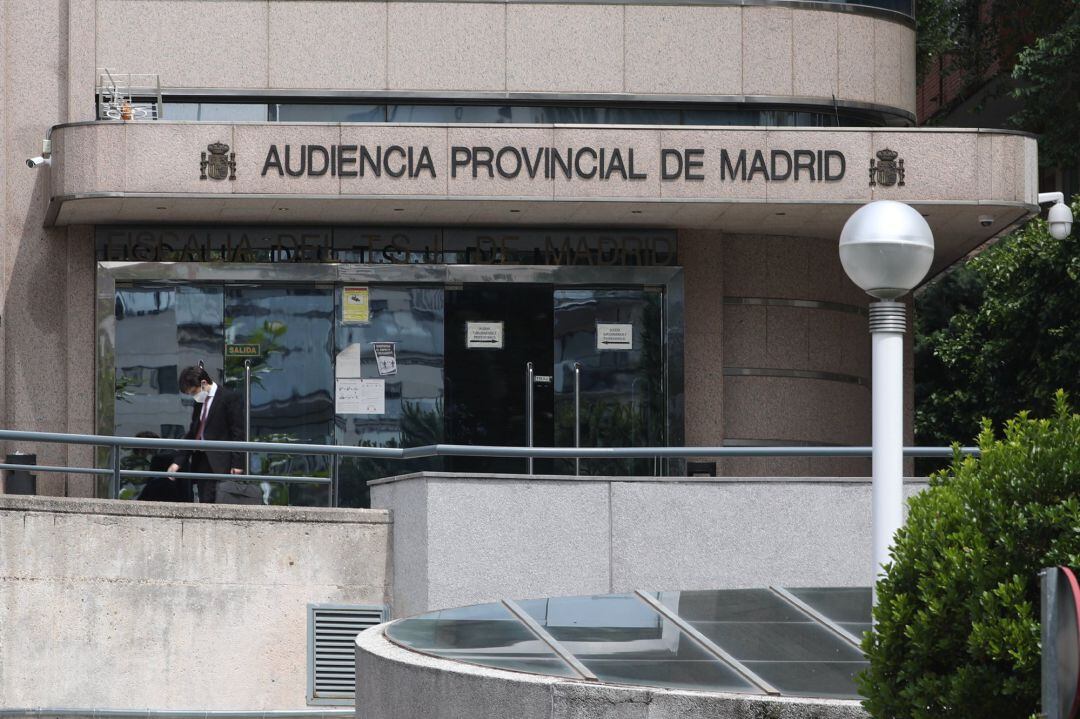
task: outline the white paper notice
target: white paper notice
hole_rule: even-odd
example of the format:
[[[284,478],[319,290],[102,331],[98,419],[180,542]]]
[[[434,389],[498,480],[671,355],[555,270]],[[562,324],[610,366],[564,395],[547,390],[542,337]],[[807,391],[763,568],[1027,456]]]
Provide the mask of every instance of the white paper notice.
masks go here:
[[[335,368],[335,374],[336,378],[361,378],[362,345],[358,343],[354,343],[347,346],[344,350],[337,354]]]
[[[503,349],[503,322],[466,322],[467,327],[466,348],[471,349]]]
[[[629,323],[597,323],[596,337],[598,350],[632,350],[633,334],[633,325]]]
[[[385,414],[385,380],[377,379],[337,379],[336,384],[336,413],[340,415],[356,414],[361,415],[380,415]]]

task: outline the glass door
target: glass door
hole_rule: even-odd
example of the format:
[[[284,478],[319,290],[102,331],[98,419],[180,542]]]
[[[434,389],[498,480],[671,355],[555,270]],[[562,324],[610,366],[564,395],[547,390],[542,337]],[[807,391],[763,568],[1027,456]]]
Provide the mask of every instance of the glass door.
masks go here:
[[[554,291],[555,441],[557,446],[575,446],[575,364],[579,370],[580,404],[580,447],[629,447],[662,446],[666,444],[665,378],[662,312],[662,293],[641,288],[612,288],[608,289],[558,289]],[[580,473],[588,475],[656,475],[661,474],[659,462],[652,459],[593,459],[580,461]],[[560,460],[559,472],[573,474],[575,469],[573,460]]]
[[[323,444],[332,444],[334,439],[333,351],[334,339],[334,290],[330,287],[321,288],[295,285],[262,286],[226,286],[224,291],[225,385],[242,393],[244,388],[244,359],[251,359],[251,441]],[[330,477],[330,459],[324,455],[281,455],[258,453],[250,456],[251,473],[269,475]],[[326,505],[330,502],[328,485],[265,482],[261,487],[263,504]]]
[[[223,289],[219,286],[161,285],[121,286],[116,287],[114,313],[116,338],[113,431],[117,436],[183,438],[191,421],[192,403],[179,395],[178,380],[179,369],[203,361],[209,374],[220,381],[223,367]],[[137,471],[162,471],[169,466],[175,451],[124,450],[121,457],[121,469]],[[139,497],[147,482],[141,478],[125,478],[118,490],[119,499],[133,499]],[[102,466],[107,466],[108,455],[101,455]]]
[[[445,357],[446,441],[453,444],[505,446],[527,446],[527,366],[531,363],[533,372],[532,417],[533,447],[553,446],[553,286],[543,284],[501,284],[469,284],[446,291]],[[522,473],[527,471],[527,460],[519,458],[490,458],[448,457],[447,470],[459,472]],[[533,468],[534,473],[552,473],[554,464],[548,460],[535,460]]]

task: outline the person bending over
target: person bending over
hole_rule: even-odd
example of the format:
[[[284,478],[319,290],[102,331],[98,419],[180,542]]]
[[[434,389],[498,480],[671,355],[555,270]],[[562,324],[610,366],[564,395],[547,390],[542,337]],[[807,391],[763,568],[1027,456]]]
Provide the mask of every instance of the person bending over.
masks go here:
[[[183,439],[234,441],[245,441],[241,395],[215,383],[202,366],[189,366],[180,373],[178,385],[181,393],[192,397],[195,402],[190,426]],[[176,454],[167,472],[177,472],[187,462],[191,472],[224,474],[245,474],[244,452],[182,450]],[[197,479],[199,503],[262,504],[261,488],[253,483],[224,480]]]

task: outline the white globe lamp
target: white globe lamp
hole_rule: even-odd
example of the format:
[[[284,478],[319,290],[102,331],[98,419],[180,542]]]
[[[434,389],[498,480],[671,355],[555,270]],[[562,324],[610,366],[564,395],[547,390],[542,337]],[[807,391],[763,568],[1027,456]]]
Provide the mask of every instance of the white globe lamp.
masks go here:
[[[891,200],[883,200],[870,203],[857,210],[846,222],[840,236],[839,251],[842,265],[853,282],[865,291],[880,299],[892,300],[905,294],[916,286],[925,276],[933,262],[934,252],[933,234],[928,224],[921,214],[909,205]]]

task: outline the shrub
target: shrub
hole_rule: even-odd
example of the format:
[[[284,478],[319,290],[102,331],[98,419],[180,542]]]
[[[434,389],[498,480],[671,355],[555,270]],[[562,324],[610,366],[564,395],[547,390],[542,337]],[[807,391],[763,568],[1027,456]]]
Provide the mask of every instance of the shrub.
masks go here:
[[[989,422],[985,420],[978,440],[981,458],[955,456],[950,467],[932,476],[929,488],[910,500],[907,524],[897,535],[889,568],[877,585],[876,628],[862,642],[871,666],[859,679],[866,709],[877,719],[1028,717],[1038,712],[1040,688],[1040,567],[1080,564],[1080,415],[1071,413],[1064,392],[1058,392],[1052,419],[1031,419],[1025,412],[1006,423],[1003,440],[995,439]]]

